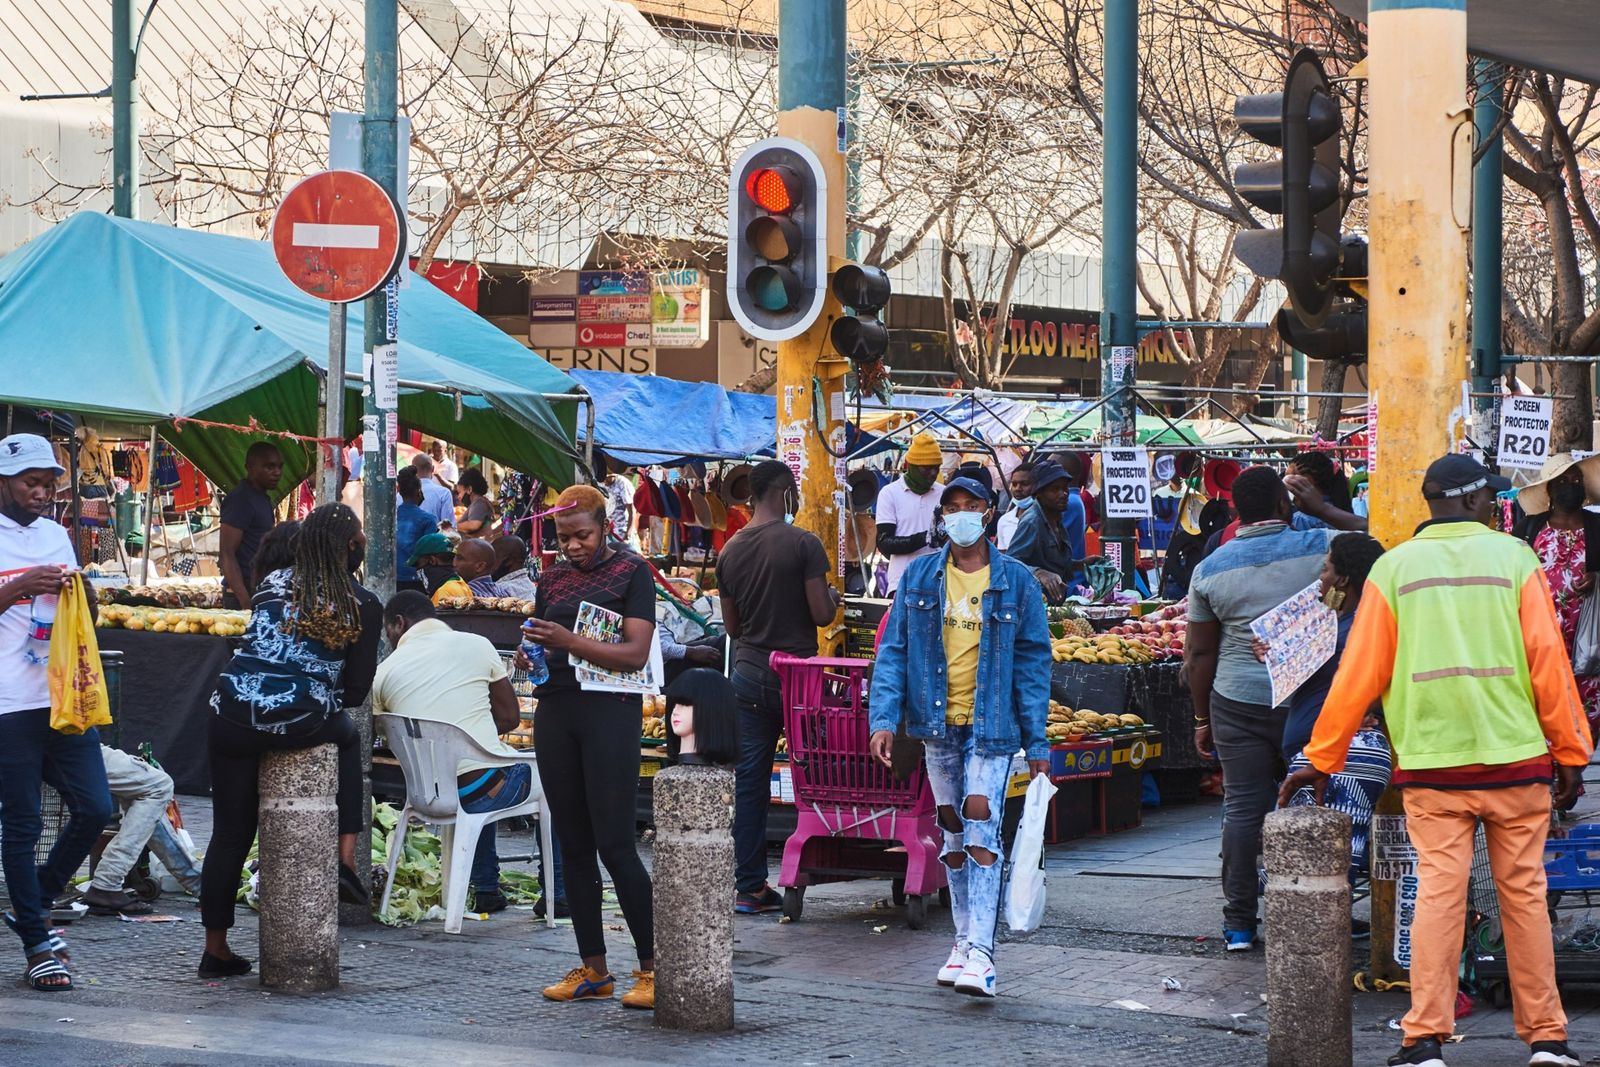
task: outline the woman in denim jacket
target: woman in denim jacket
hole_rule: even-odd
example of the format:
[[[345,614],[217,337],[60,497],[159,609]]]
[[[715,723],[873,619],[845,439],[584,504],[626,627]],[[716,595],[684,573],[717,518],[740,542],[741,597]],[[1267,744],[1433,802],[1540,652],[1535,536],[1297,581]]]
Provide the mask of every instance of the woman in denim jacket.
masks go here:
[[[936,980],[968,995],[995,997],[994,943],[1002,878],[1000,825],[1012,757],[1024,749],[1032,776],[1048,768],[1047,720],[1051,661],[1049,636],[1040,584],[1027,567],[993,548],[983,536],[994,506],[990,490],[976,479],[954,478],[942,491],[939,513],[950,542],[944,551],[914,560],[901,581],[877,655],[870,698],[873,755],[888,766],[895,729],[903,722],[910,736],[925,740],[927,772],[938,808],[956,932],[955,946]]]

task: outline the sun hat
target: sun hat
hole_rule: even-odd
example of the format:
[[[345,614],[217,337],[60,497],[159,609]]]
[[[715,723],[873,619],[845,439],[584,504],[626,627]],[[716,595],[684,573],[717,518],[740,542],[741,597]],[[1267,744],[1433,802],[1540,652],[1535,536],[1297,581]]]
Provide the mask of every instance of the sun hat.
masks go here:
[[[1575,466],[1580,468],[1585,488],[1586,504],[1600,503],[1600,454],[1579,459],[1569,451],[1548,456],[1535,481],[1520,489],[1517,500],[1524,512],[1531,515],[1548,512],[1551,508],[1548,490],[1548,484]]]

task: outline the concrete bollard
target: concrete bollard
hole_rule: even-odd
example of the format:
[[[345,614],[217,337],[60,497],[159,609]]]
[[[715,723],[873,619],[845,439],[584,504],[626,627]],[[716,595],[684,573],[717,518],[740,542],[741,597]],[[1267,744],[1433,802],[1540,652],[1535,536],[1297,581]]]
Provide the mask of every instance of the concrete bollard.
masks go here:
[[[1306,806],[1273,811],[1265,819],[1267,1000],[1269,1026],[1267,1060],[1269,1067],[1347,1067],[1352,1061],[1351,999],[1350,826],[1349,816],[1321,807]]]
[[[677,765],[658,773],[653,784],[655,827],[653,882],[656,964],[656,1026],[672,1030],[723,1031],[734,1027],[733,954],[733,919],[734,849],[732,837],[734,774],[725,768]]]
[[[339,986],[339,950],[337,872],[336,747],[328,744],[309,748],[262,754],[259,773],[260,813],[259,837],[261,864],[258,885],[260,903],[259,936],[260,981],[263,987],[301,993],[328,991]]]

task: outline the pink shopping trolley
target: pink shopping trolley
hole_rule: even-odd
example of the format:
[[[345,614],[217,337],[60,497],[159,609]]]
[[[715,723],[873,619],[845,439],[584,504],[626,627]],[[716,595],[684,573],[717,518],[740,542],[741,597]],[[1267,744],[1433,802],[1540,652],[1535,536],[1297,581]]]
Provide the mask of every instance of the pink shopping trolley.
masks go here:
[[[930,897],[948,901],[945,868],[939,859],[942,844],[933,797],[921,762],[903,781],[870,757],[867,682],[868,660],[840,658],[800,658],[774,652],[769,663],[780,678],[797,824],[785,846],[779,883],[784,889],[783,914],[793,921],[802,914],[805,889],[809,885],[862,878],[893,878],[895,903],[906,903],[908,926],[919,930],[925,923]]]

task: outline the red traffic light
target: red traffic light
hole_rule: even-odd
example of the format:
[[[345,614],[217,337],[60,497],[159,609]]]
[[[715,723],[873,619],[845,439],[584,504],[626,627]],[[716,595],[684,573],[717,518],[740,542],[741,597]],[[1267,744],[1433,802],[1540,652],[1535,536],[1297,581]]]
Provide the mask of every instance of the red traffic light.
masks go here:
[[[752,170],[745,181],[745,194],[762,210],[775,213],[786,214],[796,206],[795,190],[799,187],[798,178],[789,167],[775,166]]]

